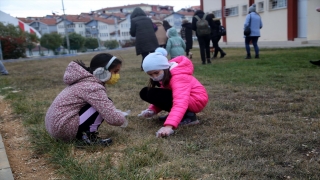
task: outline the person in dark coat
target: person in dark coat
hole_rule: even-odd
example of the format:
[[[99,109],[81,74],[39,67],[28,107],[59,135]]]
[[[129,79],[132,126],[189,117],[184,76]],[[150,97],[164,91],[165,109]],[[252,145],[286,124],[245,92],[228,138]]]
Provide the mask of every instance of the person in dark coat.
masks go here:
[[[197,28],[196,24],[198,20],[197,19],[195,16],[197,16],[201,19],[203,18],[205,13],[201,10],[197,10],[194,15],[192,19],[192,28],[196,33],[196,34],[198,41],[200,49],[200,53],[202,62],[202,64],[206,64],[206,59],[207,61],[207,63],[211,64],[210,57],[210,43],[211,37],[210,39],[210,34],[205,36],[199,36],[197,32]],[[206,20],[207,20],[209,25],[211,25],[213,24],[212,20],[213,21],[209,16],[206,16]]]
[[[163,25],[165,29],[165,31],[166,31],[172,27],[167,20],[163,20]]]
[[[131,21],[130,34],[132,37],[136,37],[135,47],[136,49],[136,54],[138,55],[142,54],[141,70],[143,70],[142,67],[142,63],[144,59],[150,52],[154,52],[156,48],[160,47],[159,46],[158,41],[156,37],[154,27],[151,19],[147,17],[144,11],[139,7],[138,7],[133,10],[133,11],[131,15]]]
[[[214,54],[212,58],[212,59],[217,58],[218,53],[220,52],[220,58],[223,58],[226,54],[219,46],[219,44],[218,44],[221,38],[221,35],[219,31],[219,28],[221,25],[220,19],[217,18],[216,19],[214,14],[209,14],[208,16],[213,19],[211,26],[210,24],[211,30],[211,39],[214,49]]]
[[[320,60],[315,60],[317,61],[309,61],[310,63],[315,65],[320,66]],[[320,7],[319,7],[315,10],[318,12],[320,12]]]
[[[182,22],[182,27],[180,33],[183,40],[185,41],[186,45],[186,56],[190,59],[192,59],[192,53],[190,52],[190,48],[191,50],[193,46],[193,42],[192,35],[193,37],[192,24],[186,19],[185,18]]]

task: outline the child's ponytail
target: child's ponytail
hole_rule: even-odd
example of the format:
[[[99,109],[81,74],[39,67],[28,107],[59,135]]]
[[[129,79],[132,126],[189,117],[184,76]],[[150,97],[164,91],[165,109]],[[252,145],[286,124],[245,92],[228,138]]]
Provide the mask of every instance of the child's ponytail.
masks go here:
[[[78,64],[89,72],[90,72],[90,67],[86,67],[85,63],[84,63],[80,60],[75,60],[74,62]]]

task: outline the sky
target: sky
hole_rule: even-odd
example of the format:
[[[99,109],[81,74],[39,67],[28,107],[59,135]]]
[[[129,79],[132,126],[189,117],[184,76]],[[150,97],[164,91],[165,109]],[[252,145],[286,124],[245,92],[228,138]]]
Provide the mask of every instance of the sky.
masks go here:
[[[153,5],[167,5],[174,6],[174,11],[178,11],[182,8],[193,6],[200,6],[200,0],[63,0],[65,12],[67,14],[79,14],[83,12],[88,12],[108,7],[122,6],[132,4],[139,4],[141,3]],[[47,15],[51,15],[53,11],[58,15],[63,15],[62,0],[0,0],[0,10],[14,17],[41,17]]]

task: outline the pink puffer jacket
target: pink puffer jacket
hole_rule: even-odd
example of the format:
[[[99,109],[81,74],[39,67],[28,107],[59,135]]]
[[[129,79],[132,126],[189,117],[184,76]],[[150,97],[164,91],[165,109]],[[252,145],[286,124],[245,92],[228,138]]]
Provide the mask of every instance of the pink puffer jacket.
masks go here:
[[[170,64],[175,64],[177,65],[171,66],[170,71],[172,76],[168,88],[172,90],[173,94],[173,107],[169,113],[164,125],[170,125],[177,128],[183,117],[187,109],[188,110],[197,113],[203,110],[206,105],[208,101],[208,96],[207,92],[205,88],[193,75],[194,68],[192,63],[189,59],[184,56],[179,56],[169,61]],[[153,105],[148,108],[153,110],[157,113],[162,110]]]

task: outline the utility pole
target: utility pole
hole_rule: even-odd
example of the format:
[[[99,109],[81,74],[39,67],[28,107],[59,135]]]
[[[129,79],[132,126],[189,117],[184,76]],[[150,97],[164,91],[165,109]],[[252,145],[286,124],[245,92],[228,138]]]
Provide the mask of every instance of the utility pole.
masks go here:
[[[0,60],[3,60],[3,56],[1,42],[1,38],[0,40]]]
[[[69,54],[70,54],[70,45],[68,33],[67,28],[66,22],[66,18],[64,6],[63,0],[62,0],[62,4],[63,10],[62,8],[64,16],[64,20],[65,34],[66,39],[67,43],[67,46]]]
[[[117,17],[114,18],[115,23],[115,27],[116,37],[117,42],[119,46],[117,47],[121,47],[119,39],[118,30],[118,26]]]

